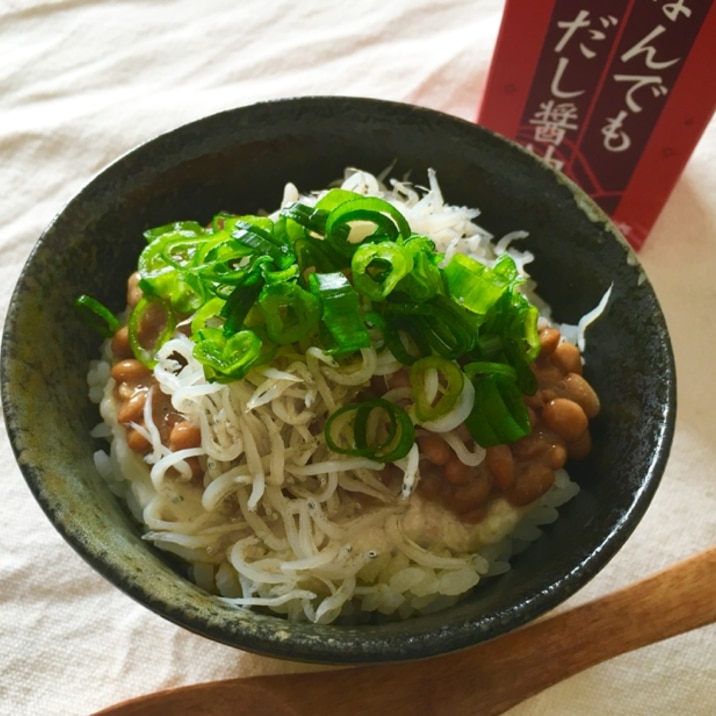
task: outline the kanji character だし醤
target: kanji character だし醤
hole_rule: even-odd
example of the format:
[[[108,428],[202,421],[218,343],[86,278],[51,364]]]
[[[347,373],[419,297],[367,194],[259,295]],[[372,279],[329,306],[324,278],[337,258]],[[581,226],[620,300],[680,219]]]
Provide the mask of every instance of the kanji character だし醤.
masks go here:
[[[716,82],[712,78],[716,54],[716,4],[711,0],[603,0],[597,4],[583,0],[507,0],[495,51],[477,118],[478,123],[521,143],[574,180],[609,214],[636,250],[641,247],[716,108]]]

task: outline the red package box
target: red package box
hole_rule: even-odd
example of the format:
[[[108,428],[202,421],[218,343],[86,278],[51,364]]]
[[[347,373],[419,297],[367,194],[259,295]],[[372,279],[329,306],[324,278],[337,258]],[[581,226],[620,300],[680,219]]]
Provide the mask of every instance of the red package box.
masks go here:
[[[524,145],[575,181],[609,214],[635,249],[640,249],[716,108],[716,4],[711,0],[550,0],[507,0],[495,51],[477,117],[478,123]]]

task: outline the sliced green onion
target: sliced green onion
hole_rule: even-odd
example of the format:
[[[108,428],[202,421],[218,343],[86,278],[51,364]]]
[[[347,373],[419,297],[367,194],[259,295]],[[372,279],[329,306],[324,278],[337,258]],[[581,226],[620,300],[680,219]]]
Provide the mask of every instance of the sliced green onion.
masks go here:
[[[316,271],[322,273],[329,273],[337,271],[344,267],[345,261],[325,240],[307,236],[298,239],[294,242],[293,247],[300,273],[303,277],[309,271]]]
[[[541,348],[539,339],[538,328],[539,311],[535,306],[531,305],[525,296],[519,292],[515,291],[510,294],[510,301],[509,318],[505,321],[506,329],[505,343],[508,356],[513,360],[518,369],[518,378],[520,373],[520,368],[527,368],[539,355]],[[535,392],[525,386],[525,392]]]
[[[514,259],[507,253],[503,253],[498,259],[492,267],[492,271],[500,275],[509,282],[510,286],[514,287],[525,282],[525,279],[520,274]]]
[[[511,443],[530,433],[531,425],[523,394],[517,386],[514,369],[511,374],[502,364],[493,365],[491,371],[488,363],[469,365],[465,367],[467,375],[472,375],[472,381],[475,392],[473,409],[465,421],[466,427],[475,441],[484,447]]]
[[[475,401],[473,409],[464,423],[469,433],[476,443],[485,448],[491,447],[502,444],[507,444],[509,440],[504,440],[493,426],[487,414],[482,407],[486,400],[485,394],[476,388],[475,393]]]
[[[217,299],[222,302],[219,307],[218,314],[225,319],[224,330],[225,334],[229,335],[240,331],[243,327],[248,314],[255,304],[263,288],[263,281],[257,280],[236,286],[225,300]]]
[[[182,314],[191,313],[203,305],[207,298],[204,285],[200,278],[190,271],[168,270],[162,273],[156,274],[149,280],[141,278],[139,282],[139,286],[145,294],[150,295],[167,300],[176,312]]]
[[[206,328],[201,330],[194,347],[193,354],[204,366],[208,379],[223,382],[243,378],[249,370],[257,361],[261,354],[262,342],[256,333],[250,330],[244,330],[227,337],[221,329],[215,328]]]
[[[232,229],[231,236],[236,242],[252,250],[255,255],[266,256],[270,257],[280,269],[288,268],[295,260],[295,256],[288,245],[277,239],[274,235],[272,230],[273,224],[269,218],[265,220],[271,224],[256,220],[253,223],[245,220],[237,221]]]
[[[328,211],[320,209],[316,206],[308,206],[301,203],[297,202],[281,209],[280,214],[285,223],[285,232],[287,236],[291,237],[295,240],[301,236],[320,235],[324,235]],[[300,231],[296,231],[296,226],[301,227]]]
[[[196,255],[209,238],[199,225],[192,222],[184,222],[180,224],[170,225],[170,229],[161,233],[157,232],[139,256],[138,269],[140,277],[139,286],[145,294],[149,294],[168,300],[178,313],[189,313],[201,306],[206,298],[205,290],[201,280],[193,270]],[[177,226],[182,226],[190,223],[197,228],[190,230],[175,230]],[[146,231],[145,236],[151,233]]]
[[[502,274],[495,272],[466,255],[456,253],[444,269],[443,274],[450,297],[462,307],[476,314],[483,315],[487,314],[509,287],[509,283]]]
[[[295,239],[301,236],[319,235],[324,236],[326,232],[326,222],[330,211],[339,205],[361,196],[354,192],[339,188],[332,188],[318,200],[314,206],[309,206],[300,202],[296,202],[282,208],[279,213],[281,218],[287,222],[285,229],[288,235]],[[292,223],[301,227],[303,231],[296,234],[292,227]]]
[[[412,256],[404,251],[401,246],[393,242],[387,241],[373,244],[361,244],[356,250],[351,259],[352,280],[355,288],[361,293],[374,301],[380,301],[387,297],[404,277],[409,274],[413,267],[413,261]]]
[[[463,365],[463,372],[471,379],[477,376],[492,375],[492,374],[499,375],[507,379],[516,380],[517,375],[515,369],[511,366],[505,363],[484,361],[477,361]]]
[[[266,263],[275,264],[270,256],[252,254],[248,248],[230,239],[208,252],[203,263],[198,264],[194,269],[204,284],[216,295],[228,295],[227,288],[245,283],[247,279],[246,274],[255,270]]]
[[[310,292],[322,302],[322,323],[327,330],[334,344],[327,352],[337,354],[343,354],[371,346],[370,336],[361,318],[359,296],[344,274],[337,272],[333,273],[312,273],[309,278]]]
[[[362,195],[352,191],[336,187],[334,187],[327,192],[316,202],[315,209],[319,211],[324,212],[326,217],[330,211],[350,200],[363,197]],[[324,223],[323,232],[325,232],[325,221]]]
[[[456,359],[469,352],[477,341],[477,324],[472,316],[446,297],[438,295],[428,301],[420,302],[407,302],[391,301],[385,311],[388,323],[406,328],[418,345],[427,343],[434,352],[445,358]],[[395,322],[397,317],[413,317],[412,321]]]
[[[120,322],[110,310],[97,300],[87,295],[83,294],[78,297],[74,302],[75,306],[82,310],[89,325],[101,335],[105,337],[112,337],[121,326]]]
[[[299,341],[307,336],[317,328],[318,322],[321,317],[321,301],[315,296],[294,283],[282,283],[264,286],[258,298],[258,307],[264,316],[266,331],[270,339],[280,346]]]
[[[223,232],[232,225],[232,222],[239,218],[238,216],[230,213],[220,212],[212,217],[211,229],[214,234],[218,234]]]
[[[218,320],[221,312],[226,303],[222,298],[214,297],[209,300],[193,314],[190,325],[191,335],[194,336],[198,335],[199,331],[207,327],[218,327],[218,325],[212,325],[212,323],[217,324],[223,324],[224,320]]]
[[[518,387],[526,394],[533,394],[537,387],[536,379],[529,365],[539,356],[540,346],[537,324],[539,315],[537,308],[529,303],[525,296],[516,290],[509,290],[497,302],[481,328],[478,343],[479,350],[488,360],[501,361],[511,366],[516,370]]]
[[[409,273],[403,277],[396,287],[396,292],[406,294],[412,301],[426,301],[438,294],[444,293],[444,284],[439,264],[443,256],[435,251],[435,244],[425,236],[413,235],[402,245],[404,252],[412,258],[412,266]]]
[[[414,428],[409,416],[403,409],[381,398],[377,398],[359,403],[343,406],[330,415],[323,430],[329,449],[339,454],[365,457],[381,462],[393,462],[407,455],[413,445],[415,437]],[[343,416],[353,419],[347,421]]]
[[[410,236],[411,230],[404,216],[390,203],[376,197],[357,196],[339,204],[331,210],[326,220],[325,233],[325,239],[342,255],[351,257],[359,244],[350,242],[350,223],[357,221],[368,222],[375,226],[372,236],[386,237],[391,240],[395,240],[399,238],[406,239]]]
[[[145,230],[143,235],[148,243],[152,243],[161,238],[164,238],[170,235],[175,236],[194,237],[199,236],[205,233],[205,229],[202,225],[195,221],[182,221],[174,222]]]
[[[292,282],[298,278],[300,272],[298,265],[294,263],[283,269],[274,270],[270,264],[266,263],[261,266],[261,271],[266,284],[273,285]]]
[[[453,362],[436,356],[430,356],[419,360],[412,364],[410,371],[410,381],[413,393],[415,415],[418,422],[433,421],[443,417],[453,409],[457,403],[463,389],[464,377],[462,370]],[[429,386],[431,376],[434,382],[434,390]]]
[[[226,320],[224,331],[227,335],[235,333],[242,329],[246,317],[256,302],[265,284],[265,271],[266,265],[274,265],[269,257],[261,256],[250,261],[247,265],[236,271],[232,277],[232,283],[228,284],[229,292],[225,294],[225,287],[217,288],[217,294],[226,301],[219,311],[219,315]]]
[[[130,346],[136,358],[148,368],[153,369],[156,365],[156,353],[163,344],[173,336],[176,326],[176,320],[169,304],[163,299],[153,296],[143,295],[131,311],[128,323],[128,332]],[[150,335],[150,340],[146,342],[146,334]]]
[[[198,234],[172,233],[159,236],[141,252],[138,262],[138,269],[141,275],[148,276],[172,268],[182,268],[192,263],[192,258],[198,249],[198,246],[205,242],[208,237],[204,234]]]
[[[411,365],[421,358],[431,355],[431,346],[424,337],[420,317],[392,315],[385,320],[386,327],[383,331],[385,344],[398,361],[405,365]]]

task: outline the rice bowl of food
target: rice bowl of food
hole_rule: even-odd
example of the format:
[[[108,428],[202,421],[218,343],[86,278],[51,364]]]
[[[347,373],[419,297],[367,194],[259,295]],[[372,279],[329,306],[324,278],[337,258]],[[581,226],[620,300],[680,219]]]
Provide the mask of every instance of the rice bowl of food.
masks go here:
[[[135,150],[104,171],[61,213],[38,243],[18,285],[3,339],[3,394],[8,430],[30,488],[61,533],[101,573],[150,609],[189,629],[240,648],[305,660],[352,663],[418,658],[472,645],[527,622],[568,597],[597,572],[623,543],[647,507],[665,465],[674,422],[673,357],[657,299],[632,252],[605,218],[576,187],[520,148],[468,122],[406,105],[345,98],[300,98],[241,108],[182,127]],[[30,357],[32,340],[16,328],[37,324],[56,349]]]

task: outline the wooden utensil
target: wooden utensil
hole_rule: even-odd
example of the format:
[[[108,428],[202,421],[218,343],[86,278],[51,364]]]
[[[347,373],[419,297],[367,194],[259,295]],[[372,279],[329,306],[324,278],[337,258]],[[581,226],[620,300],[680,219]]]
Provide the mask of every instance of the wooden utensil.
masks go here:
[[[95,716],[210,716],[302,716],[384,714],[403,716],[446,714],[453,716],[494,716],[566,678],[610,658],[716,621],[716,546],[623,589],[525,627],[494,640],[460,652],[422,661],[317,672],[230,679],[169,690],[134,699],[101,711]]]

